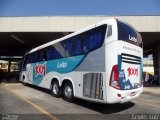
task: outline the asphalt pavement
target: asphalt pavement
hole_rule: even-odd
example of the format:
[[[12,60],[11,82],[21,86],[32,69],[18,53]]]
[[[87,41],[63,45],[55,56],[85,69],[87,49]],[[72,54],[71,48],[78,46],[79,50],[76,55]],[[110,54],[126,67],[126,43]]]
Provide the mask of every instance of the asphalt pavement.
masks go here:
[[[20,120],[21,119],[52,119],[56,120],[67,119],[65,120],[74,119],[81,119],[79,120],[86,119],[90,120],[89,119],[93,120],[102,119],[100,120],[107,119],[111,119],[115,120],[122,119],[137,119],[139,118],[135,115],[143,115],[142,117],[149,119],[151,117],[148,115],[159,115],[160,113],[160,87],[144,87],[144,91],[143,93],[139,98],[127,103],[121,104],[101,104],[89,102],[84,100],[76,99],[74,103],[70,103],[65,101],[61,98],[54,98],[54,97],[50,95],[50,91],[48,90],[33,86],[29,85],[25,86],[20,83],[2,83],[4,84],[0,84],[0,109],[1,119],[3,118],[7,118],[7,115],[10,115],[10,117],[16,117],[17,114]],[[160,119],[160,116],[156,116],[157,118]]]

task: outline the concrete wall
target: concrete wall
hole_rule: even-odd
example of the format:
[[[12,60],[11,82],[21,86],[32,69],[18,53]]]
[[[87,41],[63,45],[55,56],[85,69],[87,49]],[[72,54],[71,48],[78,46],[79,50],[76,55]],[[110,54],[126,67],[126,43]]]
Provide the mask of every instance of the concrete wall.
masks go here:
[[[87,26],[95,23],[99,21],[111,18],[117,18],[125,21],[133,25],[138,31],[143,32],[156,32],[160,31],[160,16],[109,16],[111,17],[105,16],[49,16],[51,17],[48,16],[44,17],[0,17],[0,32],[72,32]]]

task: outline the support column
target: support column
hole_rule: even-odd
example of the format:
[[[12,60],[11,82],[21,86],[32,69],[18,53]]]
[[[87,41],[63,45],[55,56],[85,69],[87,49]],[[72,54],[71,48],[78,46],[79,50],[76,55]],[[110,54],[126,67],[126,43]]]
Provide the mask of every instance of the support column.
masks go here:
[[[153,49],[153,55],[154,69],[154,74],[159,78],[157,78],[159,81],[159,86],[160,84],[160,48],[157,47]]]
[[[11,59],[9,59],[8,66],[8,73],[10,73],[11,67]]]

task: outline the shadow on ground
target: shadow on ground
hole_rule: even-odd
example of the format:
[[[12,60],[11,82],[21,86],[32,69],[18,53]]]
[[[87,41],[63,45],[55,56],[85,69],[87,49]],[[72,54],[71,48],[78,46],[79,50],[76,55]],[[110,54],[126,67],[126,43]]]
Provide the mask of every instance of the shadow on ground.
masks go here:
[[[122,104],[117,104],[119,103],[115,104],[104,104],[89,102],[84,100],[76,99],[74,103],[75,104],[82,106],[95,111],[100,113],[107,114],[111,114],[123,111],[124,110],[126,110],[134,106],[135,104],[131,102],[124,103]]]
[[[20,81],[15,77],[8,77],[4,78],[0,80],[0,84],[3,83],[19,83]]]
[[[121,111],[126,110],[134,106],[135,104],[132,102],[125,103],[121,104],[107,104],[95,103],[84,100],[83,100],[76,98],[74,102],[72,103],[86,108],[87,108],[91,110],[93,110],[97,112],[105,114],[109,114],[121,112]],[[46,93],[50,94],[50,90],[42,88],[32,85],[27,84],[27,86],[32,88],[35,89],[39,90]]]

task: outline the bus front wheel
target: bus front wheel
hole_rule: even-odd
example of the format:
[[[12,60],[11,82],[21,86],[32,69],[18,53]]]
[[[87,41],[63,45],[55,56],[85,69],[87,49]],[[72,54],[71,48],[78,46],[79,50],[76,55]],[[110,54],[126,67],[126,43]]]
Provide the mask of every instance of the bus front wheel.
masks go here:
[[[61,89],[59,85],[58,81],[53,81],[51,88],[51,94],[55,97],[59,98],[61,95]]]
[[[64,84],[66,85],[63,86],[63,99],[69,102],[73,102],[74,98],[73,91],[73,87],[71,83],[72,82],[68,82]]]

